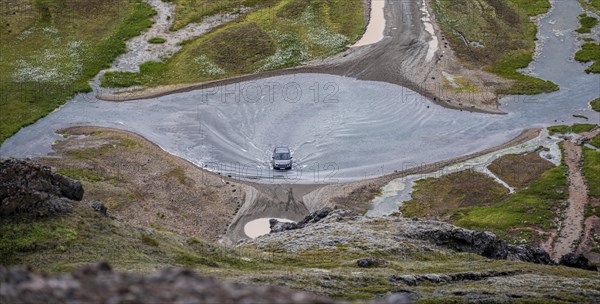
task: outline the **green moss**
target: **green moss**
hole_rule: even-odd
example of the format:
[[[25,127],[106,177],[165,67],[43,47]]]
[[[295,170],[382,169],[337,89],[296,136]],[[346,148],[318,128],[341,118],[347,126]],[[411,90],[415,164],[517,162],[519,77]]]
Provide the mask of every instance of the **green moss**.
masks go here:
[[[545,80],[525,75],[517,71],[519,69],[526,68],[532,60],[532,54],[527,51],[520,51],[510,52],[498,58],[496,62],[490,67],[490,71],[505,78],[515,80],[515,82],[511,87],[498,90],[498,93],[503,94],[526,95],[538,94],[546,92],[552,92],[560,89],[557,85],[550,81]]]
[[[230,27],[211,36],[205,43],[195,50],[199,53],[206,53],[208,57],[227,70],[242,73],[247,73],[258,68],[259,63],[275,53],[275,44],[269,35],[265,32],[255,22],[251,22]]]
[[[144,244],[154,247],[158,247],[159,245],[158,241],[151,237],[150,235],[146,234],[141,234],[141,238]]]
[[[587,62],[592,62],[592,64],[586,69],[586,73],[600,73],[600,62],[597,60],[600,60],[600,44],[588,42],[582,45],[582,49],[575,53],[575,60],[586,63]]]
[[[213,266],[217,266],[217,264],[213,262],[208,260],[207,258],[198,256],[194,254],[186,252],[181,252],[175,256],[175,259],[176,263],[185,266],[195,266],[200,265]]]
[[[175,31],[185,27],[188,23],[201,22],[204,17],[219,14],[229,13],[238,11],[240,7],[267,8],[272,6],[281,0],[221,0],[217,1],[207,0],[169,0],[176,5],[176,10],[175,21],[171,29]]]
[[[600,0],[579,0],[579,2],[584,9],[590,11],[595,12],[593,11],[600,12]]]
[[[186,184],[187,179],[184,169],[181,167],[177,167],[168,173],[167,174],[168,177],[171,177],[176,179],[182,184]]]
[[[113,176],[105,174],[102,171],[83,168],[61,168],[56,170],[56,174],[57,173],[61,174],[76,180],[88,182],[92,183],[103,182],[108,182],[114,184],[124,182],[122,178],[118,176]]]
[[[531,183],[528,187],[516,192],[508,200],[485,207],[476,207],[468,208],[458,211],[453,218],[454,224],[471,229],[484,230],[493,232],[502,237],[506,237],[511,230],[518,227],[531,226],[535,226],[544,229],[549,229],[554,227],[553,219],[556,215],[556,206],[551,202],[565,200],[568,194],[568,182],[566,176],[566,167],[562,165],[546,171],[538,180]]]
[[[589,143],[594,146],[600,149],[600,135],[599,135],[595,136],[595,137],[591,139]]]
[[[514,155],[516,154],[510,154],[502,156],[492,162],[488,167],[488,168],[492,173],[512,187],[516,189],[520,189],[528,185],[533,181],[537,179],[546,171],[554,166],[552,163],[540,157],[538,151],[544,147],[539,147],[534,151],[529,153]]]
[[[0,64],[0,90],[1,94],[0,107],[0,144],[22,127],[33,123],[46,115],[77,93],[92,92],[88,83],[99,71],[110,66],[116,57],[126,51],[125,41],[137,35],[153,23],[149,17],[156,13],[151,6],[139,0],[93,1],[78,0],[67,2],[56,0],[36,1],[26,0],[6,4],[26,7],[31,4],[34,9],[42,10],[45,14],[7,14],[13,10],[4,8],[0,14],[3,21],[0,27],[0,53],[2,57]],[[61,74],[56,77],[46,73],[34,72],[25,79],[16,81],[13,76],[21,71],[18,62],[27,62],[23,71],[28,71],[27,66],[41,66],[41,69],[56,69]],[[52,54],[52,61],[39,61],[45,54]],[[26,35],[20,33],[31,33]]]
[[[445,297],[441,299],[420,299],[415,303],[422,304],[440,304],[444,303],[453,304],[457,304],[466,303],[465,299],[463,297],[453,296],[448,296],[450,297]]]
[[[597,125],[593,124],[575,124],[571,126],[561,125],[548,127],[548,128],[550,135],[558,134],[577,133],[581,133],[590,131],[597,127]]]
[[[585,16],[580,16],[579,20],[580,24],[580,27],[574,31],[582,34],[587,33],[591,33],[592,28],[593,28],[598,24],[598,20],[595,18],[590,16],[584,15]]]
[[[585,177],[587,181],[589,195],[593,197],[600,198],[600,152],[589,148],[583,147],[583,157],[584,155],[583,172]]]
[[[125,87],[138,85],[149,86],[201,82],[239,75],[295,66],[299,65],[311,59],[325,57],[344,50],[348,44],[359,39],[365,28],[364,15],[364,6],[362,0],[229,0],[214,2],[203,1],[199,3],[188,0],[174,0],[177,6],[176,27],[212,12],[218,11],[218,4],[226,11],[237,8],[240,3],[252,2],[259,7],[237,21],[223,25],[209,33],[182,43],[183,49],[164,62],[165,66],[164,73],[153,73],[143,70],[139,73],[129,73],[109,72],[101,80],[101,85],[108,87]]]
[[[153,37],[149,39],[148,42],[152,44],[162,44],[166,42],[166,39],[161,37]]]
[[[310,3],[310,0],[291,0],[284,4],[276,13],[277,16],[282,18],[289,19],[298,19],[306,9]]]
[[[482,173],[467,170],[445,175],[439,178],[430,178],[417,181],[410,201],[404,202],[401,209],[402,213],[405,217],[424,217],[443,216],[448,212],[460,208],[472,206],[484,206],[493,204],[506,198],[508,191],[505,187],[497,183],[490,177]]]
[[[597,112],[600,112],[600,97],[598,97],[591,101],[590,100],[590,105],[593,110]]]
[[[551,81],[547,81],[522,74],[516,70],[529,66],[534,50],[537,30],[535,25],[531,22],[530,17],[547,12],[550,7],[550,2],[546,0],[527,1],[523,0],[508,0],[504,1],[486,0],[439,0],[433,2],[433,8],[440,25],[457,56],[468,66],[475,68],[483,68],[504,78],[514,80],[514,84],[506,88],[498,89],[497,94],[536,94],[558,90],[558,86]],[[473,46],[473,42],[484,47]]]

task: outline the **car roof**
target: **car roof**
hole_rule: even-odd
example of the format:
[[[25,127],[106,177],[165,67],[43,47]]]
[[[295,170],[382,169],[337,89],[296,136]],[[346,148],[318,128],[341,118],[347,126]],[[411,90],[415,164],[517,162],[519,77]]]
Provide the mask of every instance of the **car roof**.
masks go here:
[[[276,153],[289,153],[290,151],[291,150],[287,147],[281,146],[277,147],[276,147],[274,151]]]

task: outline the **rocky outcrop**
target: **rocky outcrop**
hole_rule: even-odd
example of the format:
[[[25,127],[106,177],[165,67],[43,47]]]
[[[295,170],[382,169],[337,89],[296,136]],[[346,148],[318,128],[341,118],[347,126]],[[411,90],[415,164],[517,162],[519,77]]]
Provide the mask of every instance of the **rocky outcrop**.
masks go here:
[[[589,270],[597,270],[597,267],[590,264],[590,261],[582,254],[570,253],[561,257],[559,264],[562,265],[569,267],[579,268]]]
[[[276,219],[270,219],[269,221],[271,233],[276,233],[285,231],[290,230],[300,229],[305,227],[310,224],[316,223],[323,219],[323,218],[327,217],[332,210],[329,208],[324,208],[314,212],[305,217],[304,219],[297,223],[289,222],[281,222]]]
[[[484,280],[492,277],[513,276],[519,274],[519,271],[489,271],[487,272],[472,272],[448,274],[435,274],[413,275],[394,275],[390,276],[389,281],[394,284],[401,283],[410,286],[415,286],[421,283],[447,283],[463,281],[475,281]]]
[[[364,258],[357,260],[357,266],[363,268],[379,267],[382,266],[389,264],[386,260],[378,258],[368,257],[369,258]]]
[[[78,201],[82,199],[84,191],[80,182],[77,182],[58,174],[52,173],[50,167],[44,166],[36,162],[28,160],[5,159],[0,161],[0,217],[7,216],[14,214],[26,214],[38,217],[44,217],[52,214],[68,212],[72,207],[70,202],[74,200]]]
[[[303,292],[295,292],[283,287],[269,286],[251,286],[219,281],[212,278],[199,276],[194,271],[179,269],[168,269],[152,274],[125,273],[113,272],[108,264],[102,263],[81,268],[72,274],[47,276],[17,268],[8,269],[0,266],[0,303],[324,303],[339,303],[339,301],[326,297]]]
[[[547,252],[540,248],[512,245],[491,233],[464,229],[444,222],[424,220],[413,220],[399,217],[371,218],[357,215],[351,211],[343,210],[322,210],[312,214],[297,224],[285,225],[287,223],[273,222],[271,226],[278,232],[286,233],[272,233],[256,239],[243,241],[237,246],[250,246],[260,248],[268,248],[277,247],[284,251],[292,253],[308,250],[337,250],[340,246],[352,248],[357,245],[356,251],[390,252],[415,253],[442,251],[465,252],[477,254],[487,258],[520,261],[548,265],[556,265]],[[573,257],[569,256],[560,264],[566,266],[587,269],[593,269],[580,257]],[[369,261],[361,261],[360,267],[372,267]]]
[[[517,260],[542,264],[554,264],[548,253],[540,248],[534,248],[527,246],[517,246],[511,245],[489,232],[474,231],[456,227],[449,225],[442,225],[434,229],[418,229],[412,232],[413,236],[433,243],[437,245],[449,248],[458,251],[475,253],[493,259],[500,259]]]
[[[106,207],[103,203],[99,202],[89,202],[88,204],[91,208],[100,213],[106,216],[108,216],[108,211]]]

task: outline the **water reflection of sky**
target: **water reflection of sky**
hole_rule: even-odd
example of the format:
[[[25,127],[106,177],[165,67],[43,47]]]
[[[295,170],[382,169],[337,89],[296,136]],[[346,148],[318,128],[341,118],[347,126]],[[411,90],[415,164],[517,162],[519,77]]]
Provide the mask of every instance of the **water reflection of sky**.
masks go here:
[[[150,100],[118,103],[97,100],[91,95],[81,95],[33,125],[24,128],[0,147],[0,156],[42,156],[49,152],[52,142],[63,139],[53,131],[69,126],[92,125],[118,128],[139,133],[171,153],[213,170],[229,172],[244,177],[259,177],[265,182],[329,183],[367,178],[422,164],[430,163],[479,151],[508,141],[527,128],[584,121],[571,115],[578,114],[588,116],[591,123],[599,123],[600,115],[588,109],[588,101],[600,95],[600,76],[583,74],[584,66],[571,60],[575,38],[567,31],[561,38],[552,34],[555,27],[575,28],[579,11],[570,11],[574,1],[556,1],[557,11],[542,21],[540,35],[544,36],[544,47],[540,59],[533,66],[540,77],[553,80],[561,86],[561,91],[534,96],[512,96],[502,99],[502,108],[509,115],[494,115],[451,110],[436,105],[406,88],[386,83],[360,81],[344,77],[316,74],[289,75],[218,88],[172,95]],[[268,168],[273,148],[278,145],[288,145],[292,149],[296,167],[290,172],[274,172]],[[551,26],[547,18],[557,19]]]

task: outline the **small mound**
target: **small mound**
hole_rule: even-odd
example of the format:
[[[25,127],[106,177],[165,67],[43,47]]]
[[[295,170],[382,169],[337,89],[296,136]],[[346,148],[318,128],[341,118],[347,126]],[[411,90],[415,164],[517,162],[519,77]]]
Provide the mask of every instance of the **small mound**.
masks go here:
[[[207,42],[205,46],[210,57],[215,60],[215,62],[229,71],[250,72],[256,68],[256,64],[275,53],[275,45],[268,34],[261,29],[257,24],[252,22],[235,26],[214,34]]]
[[[77,182],[58,174],[52,173],[51,168],[29,160],[6,159],[0,161],[0,218],[17,214],[24,214],[31,215],[35,217],[43,217],[55,214],[68,212],[72,209],[71,200],[81,201],[84,192],[81,183]]]

